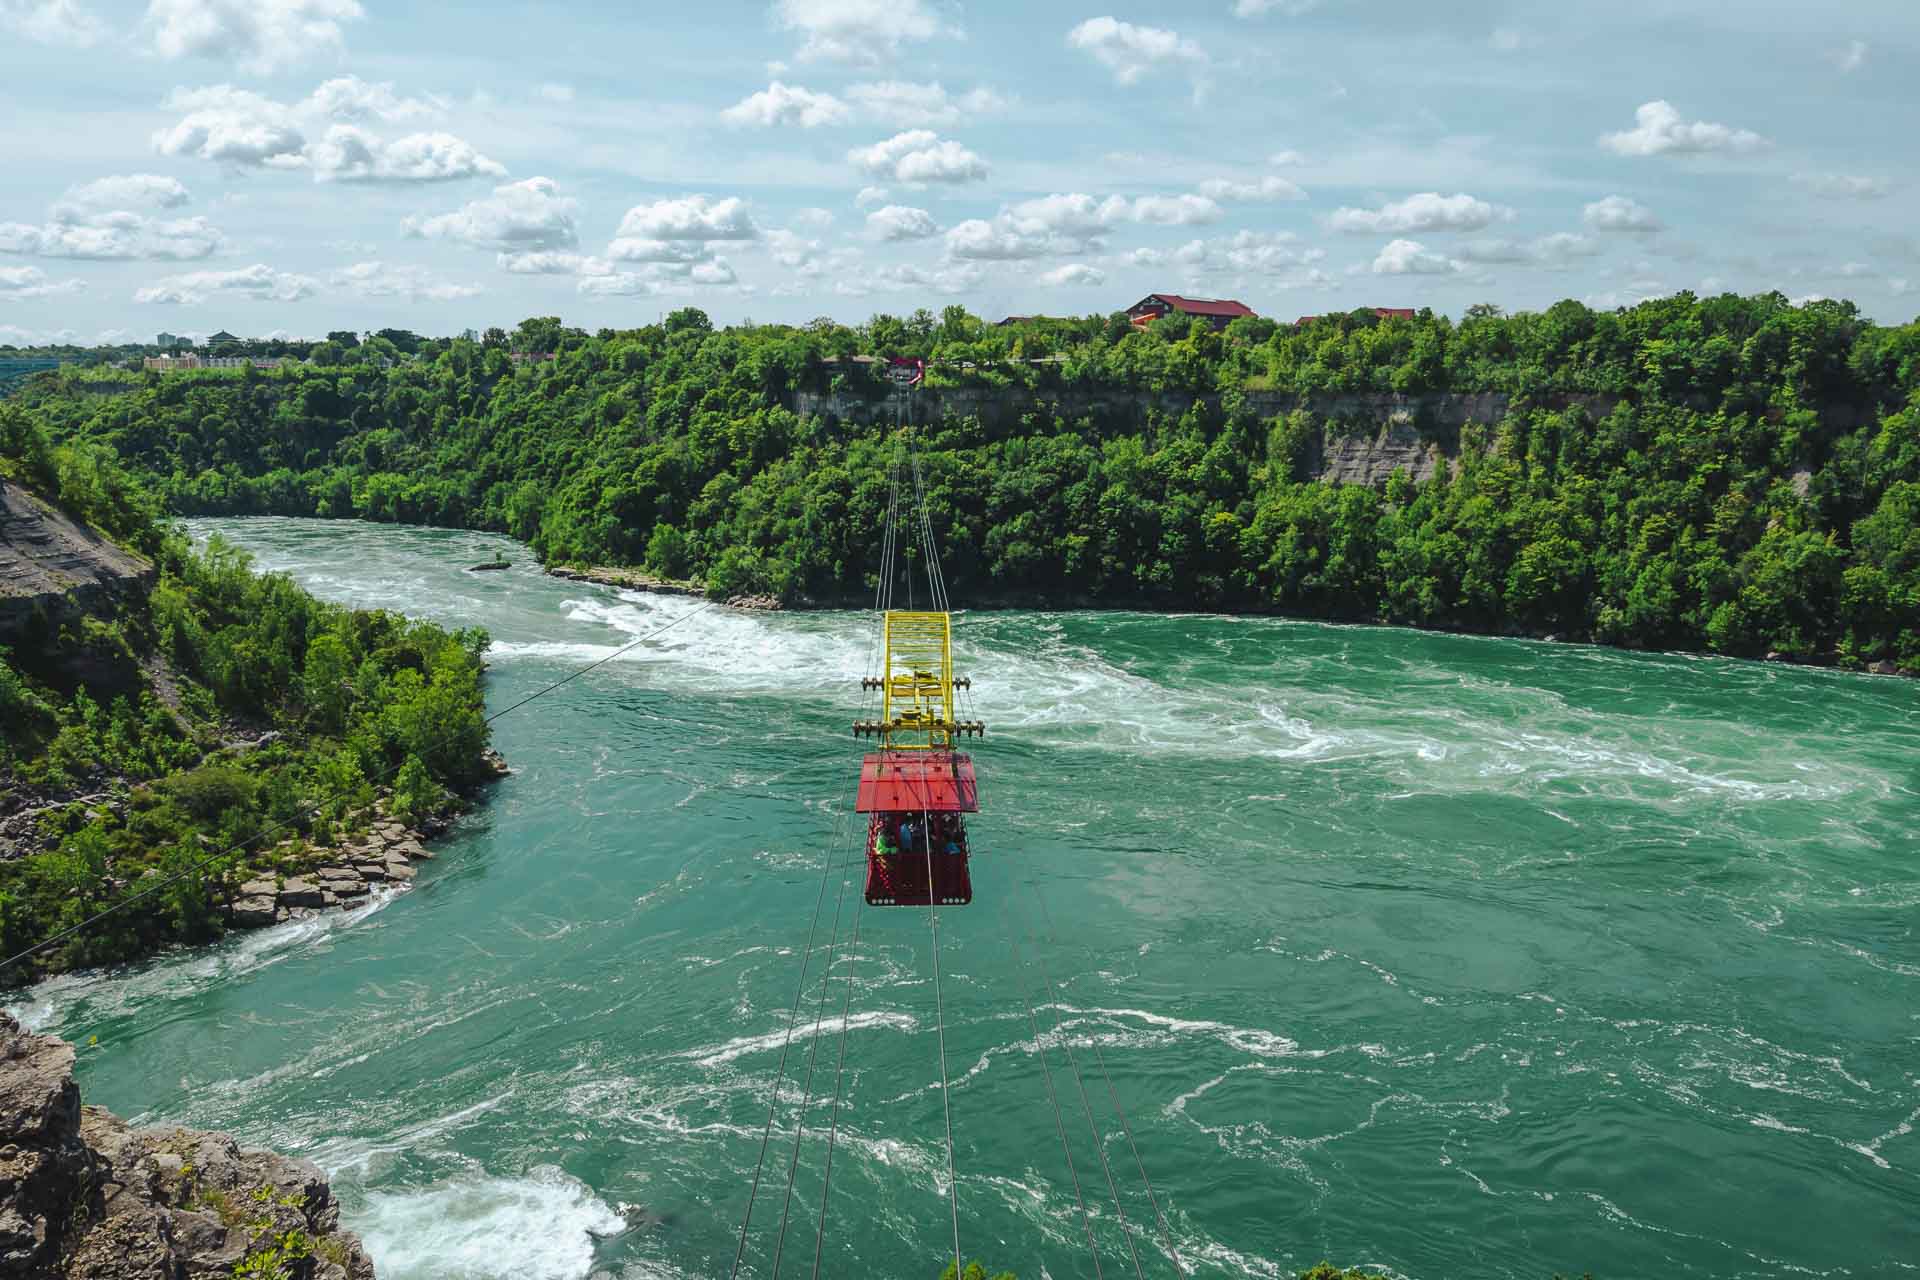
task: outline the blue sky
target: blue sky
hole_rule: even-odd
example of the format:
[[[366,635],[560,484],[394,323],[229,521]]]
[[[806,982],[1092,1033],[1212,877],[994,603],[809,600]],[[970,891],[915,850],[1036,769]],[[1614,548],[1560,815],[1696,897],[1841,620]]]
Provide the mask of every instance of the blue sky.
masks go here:
[[[437,334],[553,313],[584,327],[631,325],[693,303],[722,321],[848,319],[959,302],[984,315],[1113,311],[1154,290],[1233,297],[1281,318],[1359,305],[1537,308],[1566,296],[1612,307],[1684,288],[1851,298],[1883,321],[1920,313],[1920,186],[1914,175],[1920,6],[1901,0],[1521,4],[1474,0],[1181,0],[1153,5],[1041,0],[725,0],[696,4],[422,4],[391,0],[0,0],[0,65],[10,125],[0,136],[0,342],[212,332],[311,334],[394,325]]]

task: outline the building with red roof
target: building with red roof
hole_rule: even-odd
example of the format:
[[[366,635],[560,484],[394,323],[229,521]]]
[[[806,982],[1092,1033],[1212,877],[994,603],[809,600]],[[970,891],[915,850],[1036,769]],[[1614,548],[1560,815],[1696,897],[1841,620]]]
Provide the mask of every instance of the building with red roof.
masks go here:
[[[1237,300],[1199,299],[1170,294],[1156,293],[1148,296],[1126,310],[1134,326],[1144,326],[1170,314],[1176,314],[1207,319],[1216,330],[1223,329],[1235,319],[1256,316],[1256,312]]]

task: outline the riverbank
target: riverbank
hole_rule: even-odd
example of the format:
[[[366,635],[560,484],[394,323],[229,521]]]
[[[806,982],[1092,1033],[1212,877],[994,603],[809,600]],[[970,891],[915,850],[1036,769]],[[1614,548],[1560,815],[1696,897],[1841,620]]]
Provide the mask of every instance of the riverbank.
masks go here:
[[[550,577],[654,594],[709,598],[707,586],[696,580],[682,580],[658,577],[637,569],[608,566],[559,565],[545,568],[545,573]],[[718,602],[729,607],[761,612],[778,611],[791,607],[774,595],[745,594],[725,597]],[[810,603],[797,606],[802,608],[821,607]]]
[[[74,1077],[75,1047],[58,1037],[28,1033],[12,1016],[0,1011],[0,1275],[52,1280],[143,1280],[147,1277],[239,1275],[308,1280],[373,1280],[375,1272],[358,1236],[340,1228],[340,1210],[325,1174],[310,1162],[243,1148],[226,1134],[176,1127],[138,1128],[99,1106],[84,1106]]]

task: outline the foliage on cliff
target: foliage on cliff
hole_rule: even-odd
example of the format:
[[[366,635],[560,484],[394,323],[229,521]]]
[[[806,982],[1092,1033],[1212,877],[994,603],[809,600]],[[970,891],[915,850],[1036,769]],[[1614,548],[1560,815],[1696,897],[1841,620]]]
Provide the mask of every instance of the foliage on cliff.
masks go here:
[[[285,823],[264,845],[294,833],[325,839],[333,825],[372,801],[374,781],[398,770],[396,807],[430,808],[451,788],[481,776],[488,737],[478,686],[485,635],[320,602],[283,575],[255,573],[242,552],[217,542],[202,552],[152,516],[150,500],[100,453],[51,446],[19,409],[0,404],[0,471],[154,558],[160,571],[150,594],[124,603],[111,619],[31,620],[0,655],[0,811],[15,843],[39,850],[0,863],[0,953],[13,954],[203,858],[208,852]],[[271,852],[258,851],[189,877],[38,958],[38,969],[122,960],[170,941],[208,939],[222,927],[208,897],[221,883],[273,865]]]
[[[1596,639],[1606,643],[1920,665],[1920,325],[1877,327],[1845,303],[1682,295],[1607,314],[1567,301],[1538,314],[1386,319],[1356,312],[1298,327],[1241,319],[1221,333],[1163,322],[1138,331],[1120,315],[989,327],[958,308],[843,326],[714,328],[695,310],[637,330],[588,335],[543,318],[480,341],[429,341],[392,369],[354,363],[235,375],[147,375],[138,391],[97,396],[73,379],[45,379],[25,394],[63,439],[110,445],[178,512],[348,515],[504,530],[529,540],[545,559],[641,565],[664,576],[703,578],[714,592],[841,600],[865,594],[886,499],[887,433],[792,411],[800,391],[879,399],[886,388],[854,352],[931,356],[929,384],[1089,392],[1067,418],[1041,406],[1011,422],[950,417],[922,432],[933,520],[955,599],[1275,610],[1295,615]],[[1457,460],[1423,484],[1398,476],[1378,490],[1318,483],[1312,467],[1328,434],[1379,430],[1353,396],[1490,393],[1508,396],[1506,417],[1451,433],[1415,418],[1428,440]],[[1287,413],[1256,414],[1259,392],[1303,396]]]

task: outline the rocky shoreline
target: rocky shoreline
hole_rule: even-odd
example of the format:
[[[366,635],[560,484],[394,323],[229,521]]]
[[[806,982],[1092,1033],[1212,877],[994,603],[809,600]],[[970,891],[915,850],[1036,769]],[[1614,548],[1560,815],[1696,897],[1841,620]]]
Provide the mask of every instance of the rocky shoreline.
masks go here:
[[[73,1074],[74,1047],[57,1037],[29,1033],[10,1015],[0,1012],[0,1276],[40,1280],[115,1280],[242,1275],[300,1280],[373,1280],[375,1270],[358,1237],[339,1226],[339,1206],[321,1169],[309,1162],[242,1148],[228,1135],[175,1127],[137,1129],[100,1107],[83,1106]]]
[[[450,827],[452,812],[439,814],[411,826],[388,816],[378,804],[363,833],[337,844],[309,848],[301,840],[286,840],[264,852],[264,858],[292,869],[270,872],[257,870],[227,889],[221,899],[227,921],[232,928],[259,928],[309,917],[318,911],[362,905],[378,886],[404,887],[418,875],[413,863],[432,860],[435,856],[426,843]],[[484,755],[494,781],[510,772],[503,758],[490,748]]]

